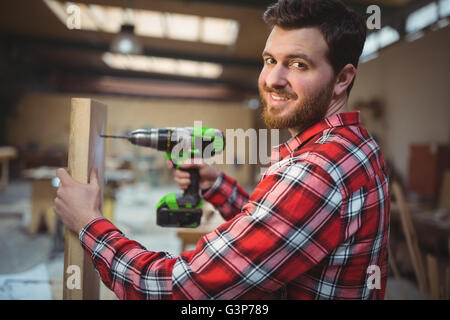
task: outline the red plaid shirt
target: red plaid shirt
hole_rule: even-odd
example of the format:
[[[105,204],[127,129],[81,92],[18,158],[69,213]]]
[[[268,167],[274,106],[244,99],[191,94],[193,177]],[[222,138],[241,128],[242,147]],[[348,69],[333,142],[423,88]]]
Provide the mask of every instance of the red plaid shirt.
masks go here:
[[[359,112],[349,112],[328,117],[275,149],[272,155],[272,163],[250,196],[231,178],[222,173],[204,198],[216,207],[227,221],[212,232],[202,237],[195,250],[183,252],[176,258],[165,252],[149,252],[135,241],[127,239],[113,224],[103,218],[98,218],[87,225],[80,233],[81,243],[90,256],[104,283],[122,299],[383,299],[387,275],[387,256],[389,224],[389,196],[387,170],[378,146],[374,140],[359,123]],[[374,273],[379,270],[379,282],[375,281]]]

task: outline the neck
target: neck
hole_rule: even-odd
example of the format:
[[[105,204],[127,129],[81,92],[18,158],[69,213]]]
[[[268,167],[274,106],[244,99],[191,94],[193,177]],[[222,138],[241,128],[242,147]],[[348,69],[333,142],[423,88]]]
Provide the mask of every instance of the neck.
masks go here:
[[[331,101],[327,112],[324,118],[326,118],[330,116],[348,111],[348,99],[347,94],[343,94],[338,97],[333,97]],[[290,133],[292,137],[293,137],[299,134],[300,132],[299,128],[287,128]]]
[[[330,116],[348,111],[348,99],[347,94],[344,94],[338,97],[333,97],[332,102],[331,100],[330,105],[326,114],[325,117],[329,117]]]

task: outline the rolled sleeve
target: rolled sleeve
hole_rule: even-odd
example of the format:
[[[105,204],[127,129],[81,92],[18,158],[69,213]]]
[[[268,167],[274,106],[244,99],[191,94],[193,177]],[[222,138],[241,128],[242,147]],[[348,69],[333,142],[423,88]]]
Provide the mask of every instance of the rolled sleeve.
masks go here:
[[[243,207],[249,201],[249,194],[238,184],[236,180],[230,177],[222,172],[216,180],[212,187],[208,191],[203,194],[203,198],[214,206],[221,214],[225,220],[231,220],[236,214],[240,213]]]

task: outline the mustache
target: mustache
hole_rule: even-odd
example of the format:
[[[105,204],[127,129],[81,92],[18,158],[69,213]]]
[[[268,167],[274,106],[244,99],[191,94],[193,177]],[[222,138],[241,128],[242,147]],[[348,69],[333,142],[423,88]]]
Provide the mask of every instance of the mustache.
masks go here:
[[[270,93],[274,93],[284,98],[296,100],[298,98],[297,94],[293,93],[287,92],[284,90],[283,89],[271,88],[265,85],[263,87],[264,92]]]

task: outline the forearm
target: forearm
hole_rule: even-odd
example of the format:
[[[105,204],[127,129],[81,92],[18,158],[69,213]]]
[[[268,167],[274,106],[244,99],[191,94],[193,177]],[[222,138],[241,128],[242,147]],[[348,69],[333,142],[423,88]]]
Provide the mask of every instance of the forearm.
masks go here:
[[[249,201],[249,194],[238,184],[236,180],[228,176],[222,172],[209,190],[203,194],[204,199],[212,204],[221,214],[224,219],[228,221],[241,212],[242,208]]]
[[[154,252],[148,251],[138,243],[125,237],[112,223],[103,218],[99,218],[92,221],[80,231],[79,238],[82,245],[90,257],[106,286],[112,290],[121,299],[172,299],[172,283],[171,276],[174,264],[176,260],[170,254],[163,252]]]

